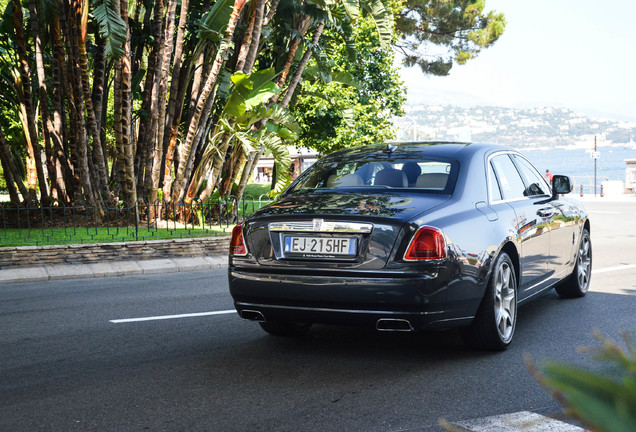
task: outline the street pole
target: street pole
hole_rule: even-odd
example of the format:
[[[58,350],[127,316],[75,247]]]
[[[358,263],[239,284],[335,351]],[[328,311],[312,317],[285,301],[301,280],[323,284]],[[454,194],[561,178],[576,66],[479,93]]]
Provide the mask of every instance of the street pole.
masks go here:
[[[594,197],[596,197],[597,193],[597,158],[594,158]],[[595,134],[594,143],[594,152],[596,155],[597,149],[597,138]]]

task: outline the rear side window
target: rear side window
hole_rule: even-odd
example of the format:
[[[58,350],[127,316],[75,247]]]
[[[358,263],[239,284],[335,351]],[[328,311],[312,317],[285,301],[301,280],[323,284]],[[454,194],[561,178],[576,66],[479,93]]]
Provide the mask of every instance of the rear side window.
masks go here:
[[[494,171],[493,165],[491,160],[491,163],[487,166],[489,167],[488,171],[489,193],[491,202],[496,201],[500,201],[503,199],[501,193],[498,181]]]

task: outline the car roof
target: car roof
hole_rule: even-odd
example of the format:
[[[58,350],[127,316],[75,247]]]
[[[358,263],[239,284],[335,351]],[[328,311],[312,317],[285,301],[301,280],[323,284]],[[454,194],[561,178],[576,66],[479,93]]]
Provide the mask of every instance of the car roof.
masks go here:
[[[420,142],[396,142],[377,144],[351,148],[332,153],[329,157],[343,158],[354,157],[357,155],[365,155],[376,152],[387,151],[387,146],[395,146],[391,153],[396,158],[408,155],[420,154],[423,156],[455,159],[460,160],[473,157],[475,153],[483,153],[495,150],[513,150],[504,146],[494,144],[455,142],[431,141],[424,141]]]

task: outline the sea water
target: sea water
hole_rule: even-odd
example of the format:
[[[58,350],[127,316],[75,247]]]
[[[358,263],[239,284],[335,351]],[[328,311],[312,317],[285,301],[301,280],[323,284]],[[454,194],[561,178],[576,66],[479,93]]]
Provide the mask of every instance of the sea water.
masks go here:
[[[591,159],[590,149],[574,148],[565,148],[521,150],[543,175],[547,169],[553,174],[569,175],[577,185],[583,185],[587,194],[593,189],[596,162],[596,183],[600,192],[600,185],[605,181],[625,181],[626,169],[625,159],[636,159],[636,148],[624,147],[600,147],[596,148],[600,155],[598,159]]]

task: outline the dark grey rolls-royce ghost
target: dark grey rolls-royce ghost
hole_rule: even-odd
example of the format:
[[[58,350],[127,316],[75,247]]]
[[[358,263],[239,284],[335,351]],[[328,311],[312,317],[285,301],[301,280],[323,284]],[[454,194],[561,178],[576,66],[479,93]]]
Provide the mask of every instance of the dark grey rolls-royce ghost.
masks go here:
[[[481,348],[504,349],[512,342],[519,305],[554,287],[561,297],[584,297],[590,285],[592,255],[589,217],[581,204],[564,196],[573,190],[568,176],[554,175],[551,185],[519,151],[496,145],[455,143],[410,143],[374,145],[343,150],[325,157],[308,169],[272,204],[259,210],[233,229],[229,263],[229,287],[240,317],[259,322],[264,330],[275,335],[302,335],[315,323],[366,325],[381,331],[407,331],[463,326],[462,335],[467,342]]]

